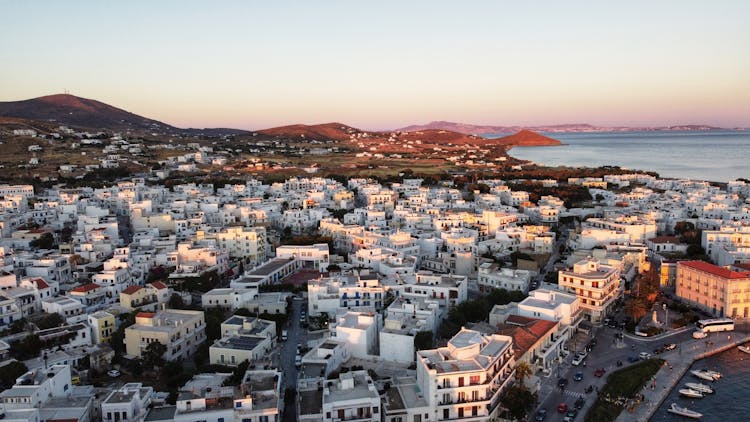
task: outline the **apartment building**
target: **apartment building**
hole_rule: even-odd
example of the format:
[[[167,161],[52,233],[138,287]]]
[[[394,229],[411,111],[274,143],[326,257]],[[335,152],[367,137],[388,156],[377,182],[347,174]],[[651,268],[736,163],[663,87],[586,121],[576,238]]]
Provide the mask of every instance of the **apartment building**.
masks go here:
[[[475,420],[490,420],[498,416],[501,393],[511,384],[515,362],[512,337],[500,335],[484,335],[479,332],[463,328],[449,340],[447,346],[431,350],[424,350],[417,352],[417,381],[424,397],[438,421],[471,418]]]
[[[365,370],[342,373],[337,379],[326,380],[322,390],[314,389],[299,390],[300,399],[297,406],[297,421],[316,421],[331,422],[340,421],[377,422],[381,421],[381,398],[371,378]]]
[[[600,323],[611,311],[615,301],[621,293],[620,287],[621,283],[620,271],[617,267],[603,264],[598,259],[588,258],[575,263],[572,270],[559,271],[558,276],[558,283],[560,288],[577,296],[585,318],[591,322]]]
[[[676,289],[676,295],[683,300],[705,311],[717,316],[739,317],[746,318],[750,317],[750,271],[738,272],[701,261],[683,261],[677,262]]]
[[[190,358],[201,343],[206,340],[204,315],[203,311],[167,309],[156,313],[144,312],[139,312],[136,316],[135,324],[125,329],[126,354],[139,358],[151,342],[159,342],[168,348],[163,357],[169,361]]]

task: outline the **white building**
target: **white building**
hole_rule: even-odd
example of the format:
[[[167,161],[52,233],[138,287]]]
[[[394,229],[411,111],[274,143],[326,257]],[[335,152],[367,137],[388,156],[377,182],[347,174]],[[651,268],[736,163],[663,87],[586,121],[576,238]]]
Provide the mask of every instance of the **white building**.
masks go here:
[[[111,392],[101,404],[101,413],[103,422],[144,422],[153,396],[153,388],[148,386],[143,387],[142,383],[126,383],[125,385]]]
[[[498,416],[499,404],[502,393],[512,382],[515,359],[513,352],[513,342],[511,337],[498,335],[483,335],[476,331],[463,329],[449,340],[447,346],[431,350],[424,350],[417,352],[417,379],[422,393],[434,413],[430,416],[430,420],[451,420],[469,418],[476,420],[492,420]]]

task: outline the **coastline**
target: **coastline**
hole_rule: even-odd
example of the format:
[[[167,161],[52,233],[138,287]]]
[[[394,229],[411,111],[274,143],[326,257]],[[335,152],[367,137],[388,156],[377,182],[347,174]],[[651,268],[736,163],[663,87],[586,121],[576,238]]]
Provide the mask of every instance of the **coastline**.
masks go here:
[[[648,385],[644,386],[643,393],[647,401],[638,406],[632,414],[623,409],[615,422],[645,422],[651,419],[667,397],[671,394],[694,363],[706,358],[726,351],[750,341],[750,334],[734,331],[731,335],[732,339],[722,337],[717,340],[712,340],[715,344],[710,350],[706,347],[702,353],[702,341],[693,341],[689,343],[690,348],[686,351],[687,355],[683,356],[684,343],[677,351],[670,352],[667,361],[672,365],[672,369],[666,365],[661,368],[654,377],[657,384],[664,388],[649,391]],[[679,354],[675,361],[675,353]]]

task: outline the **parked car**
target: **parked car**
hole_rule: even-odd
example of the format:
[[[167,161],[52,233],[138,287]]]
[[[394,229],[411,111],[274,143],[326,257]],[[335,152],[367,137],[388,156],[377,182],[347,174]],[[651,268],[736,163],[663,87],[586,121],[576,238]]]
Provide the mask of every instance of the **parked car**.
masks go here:
[[[295,358],[295,367],[299,368],[300,366],[301,368],[302,360],[302,359],[300,355],[296,355]]]
[[[583,373],[584,372],[579,371],[578,373],[577,371],[573,378],[575,382],[576,381],[582,381],[584,376]]]
[[[628,357],[628,362],[633,363],[639,361],[640,359],[636,356],[631,355],[631,356]]]
[[[639,354],[639,358],[642,360],[644,360],[651,359],[652,355],[650,353],[646,352],[642,352]]]
[[[564,422],[570,422],[574,420],[575,420],[576,417],[578,412],[577,409],[569,409],[563,419]]]
[[[119,370],[114,369],[107,371],[107,375],[113,378],[119,377],[121,374]]]
[[[699,330],[698,331],[694,331],[692,335],[694,339],[701,339],[707,337],[707,333]]]
[[[606,372],[604,368],[597,368],[594,372],[594,376],[598,377],[602,377],[605,373]]]
[[[547,410],[545,409],[539,409],[536,414],[534,420],[540,422],[545,420],[547,415]]]
[[[576,354],[571,363],[573,364],[571,365],[578,366],[582,364],[586,356],[586,354],[582,354],[578,353],[580,354]]]
[[[557,411],[560,413],[566,413],[568,409],[568,405],[565,403],[560,403],[557,408]]]

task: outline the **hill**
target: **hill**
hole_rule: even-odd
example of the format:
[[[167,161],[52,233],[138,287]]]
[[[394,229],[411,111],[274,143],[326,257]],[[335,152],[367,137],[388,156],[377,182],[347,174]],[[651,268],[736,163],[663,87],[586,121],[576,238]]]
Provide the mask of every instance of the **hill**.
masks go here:
[[[330,123],[311,125],[298,124],[271,128],[258,131],[258,133],[268,136],[283,138],[304,138],[310,140],[329,140],[344,141],[349,139],[351,134],[361,133],[361,130],[336,122]]]
[[[51,122],[73,126],[92,128],[120,130],[136,129],[147,130],[163,130],[172,131],[176,128],[164,123],[137,115],[95,100],[78,97],[67,94],[58,94],[20,101],[0,102],[0,117],[11,117]]]
[[[529,130],[522,130],[514,134],[494,140],[499,144],[513,146],[552,146],[561,145],[560,141],[537,133]]]

